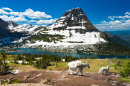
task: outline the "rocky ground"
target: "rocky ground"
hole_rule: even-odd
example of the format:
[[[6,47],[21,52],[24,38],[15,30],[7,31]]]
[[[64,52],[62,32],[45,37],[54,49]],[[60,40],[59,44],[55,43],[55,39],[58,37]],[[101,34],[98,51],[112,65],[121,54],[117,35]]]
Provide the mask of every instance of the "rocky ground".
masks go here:
[[[3,86],[49,86],[47,85],[52,86],[130,86],[130,84],[127,84],[123,82],[119,82],[118,77],[119,79],[119,75],[118,74],[102,75],[101,75],[97,73],[89,73],[85,72],[83,76],[77,75],[68,75],[66,71],[62,72],[58,71],[30,71],[26,72],[21,72],[15,75],[9,74],[10,75],[0,76],[0,79],[4,79],[5,80],[11,78],[15,78],[21,80],[21,83],[19,84],[7,84]],[[51,80],[46,84],[43,83],[46,82],[47,78]],[[1,84],[0,86],[2,86]]]

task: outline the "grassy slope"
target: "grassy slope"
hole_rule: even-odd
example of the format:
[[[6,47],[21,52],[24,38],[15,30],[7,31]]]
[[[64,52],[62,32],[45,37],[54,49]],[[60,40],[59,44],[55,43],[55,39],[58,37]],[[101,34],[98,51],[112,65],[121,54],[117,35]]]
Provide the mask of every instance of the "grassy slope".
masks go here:
[[[90,63],[90,68],[89,70],[86,66],[83,71],[83,72],[87,72],[98,73],[100,68],[103,67],[110,65],[109,66],[109,70],[110,74],[117,74],[119,72],[120,68],[121,67],[117,66],[115,68],[115,66],[119,61],[123,64],[129,61],[130,60],[122,59],[80,59],[83,63],[90,62],[89,65]],[[7,64],[16,70],[20,70],[20,72],[30,71],[34,70],[38,70],[42,71],[40,70],[45,71],[47,70],[52,71],[67,71],[69,67],[67,66],[68,62],[59,62],[57,63],[58,65],[56,68],[56,64],[55,62],[51,62],[51,65],[53,66],[48,66],[47,69],[39,69],[35,68],[31,65],[26,65],[11,63],[9,63]],[[123,81],[130,81],[130,78],[128,77],[126,78],[120,77],[120,80]]]
[[[118,73],[119,69],[118,66],[116,70],[115,68],[115,64],[119,61],[123,62],[127,62],[127,60],[121,59],[109,59],[111,60],[107,59],[79,59],[84,63],[85,63],[89,61],[90,63],[89,62],[90,66],[90,69],[87,68],[87,66],[84,70],[84,72],[89,72],[98,73],[99,69],[102,67],[104,67],[110,65],[110,72],[113,72]],[[54,62],[51,62],[52,66],[48,66],[47,69],[43,69],[43,70],[47,70],[62,71],[67,71],[68,69],[67,63],[69,62],[58,62],[57,65],[58,63],[58,67],[54,66],[57,64]],[[12,63],[8,63],[8,65],[13,66],[14,66],[14,69],[16,69],[20,66],[21,67],[27,67],[28,65],[29,69],[27,69],[28,71],[32,70],[33,66],[29,65],[16,64]],[[21,70],[20,67],[19,70]],[[35,68],[34,69],[35,71]]]

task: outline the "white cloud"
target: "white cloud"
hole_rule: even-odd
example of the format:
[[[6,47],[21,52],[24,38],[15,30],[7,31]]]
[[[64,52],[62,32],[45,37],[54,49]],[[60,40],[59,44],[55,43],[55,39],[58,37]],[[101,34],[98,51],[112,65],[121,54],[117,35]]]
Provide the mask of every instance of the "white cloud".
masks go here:
[[[112,20],[119,19],[130,19],[130,12],[126,12],[124,16],[108,16],[108,19]]]
[[[130,29],[130,20],[126,20],[122,22],[121,20],[109,21],[108,23],[107,21],[103,21],[100,24],[95,24],[95,25],[99,30],[101,30],[101,31],[105,31],[105,30],[127,30]],[[106,23],[105,23],[106,22]]]
[[[113,18],[118,18],[121,19],[126,17],[123,16],[113,16]]]
[[[115,19],[111,17],[113,16],[108,16],[108,19],[113,20]]]
[[[31,21],[27,21],[30,22],[38,22],[35,20],[29,20]]]
[[[15,22],[17,22],[22,21],[20,22],[24,21],[26,21],[28,20],[22,17],[17,17],[15,18],[14,16],[12,20]]]
[[[126,14],[130,15],[130,12],[126,12],[125,14],[128,15]]]
[[[26,21],[28,20],[22,17],[18,17],[12,16],[3,15],[1,16],[0,14],[0,18],[1,18],[6,21],[10,21],[19,22]]]
[[[102,24],[107,24],[109,23],[105,21],[101,21]]]
[[[37,24],[51,24],[55,22],[57,20],[55,19],[52,19],[48,20],[41,20],[37,21]]]
[[[13,11],[13,10],[7,7],[3,7],[2,9],[4,10]]]
[[[122,25],[126,26],[130,26],[130,20],[126,20],[124,24],[123,22]]]
[[[22,22],[37,24],[51,24],[55,22],[56,20],[57,19],[52,19],[51,20],[52,16],[45,13],[46,12],[35,11],[29,8],[22,12],[13,11],[13,10],[7,7],[4,7],[0,9],[0,18],[1,18],[6,21]]]
[[[31,20],[27,22],[30,22],[40,24],[51,24],[55,22],[57,20],[55,19],[52,19],[48,20],[41,20],[35,21],[37,20]]]
[[[121,21],[117,20],[113,21],[109,21],[109,25],[114,25],[121,24]]]
[[[25,12],[23,12],[23,16],[24,15],[32,19],[39,19],[52,18],[52,16],[50,15],[45,14],[45,12],[35,11],[33,11],[33,10],[29,8],[28,10],[27,8]]]
[[[130,15],[125,15],[124,18],[130,18]]]
[[[23,17],[23,13],[21,12],[9,12],[10,15],[19,16],[19,17]]]
[[[0,9],[0,14],[8,14],[8,12],[7,12],[2,9]]]
[[[129,29],[130,31],[130,12],[126,12],[124,16],[108,16],[108,21],[101,21],[100,24],[95,24],[95,25],[98,29],[103,31],[106,30],[128,30]]]

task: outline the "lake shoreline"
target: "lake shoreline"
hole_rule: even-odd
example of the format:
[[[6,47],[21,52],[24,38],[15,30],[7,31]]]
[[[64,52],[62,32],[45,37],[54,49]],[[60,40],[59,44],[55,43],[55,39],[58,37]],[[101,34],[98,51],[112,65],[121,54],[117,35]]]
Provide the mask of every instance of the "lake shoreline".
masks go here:
[[[66,56],[71,56],[80,58],[81,57],[87,57],[88,58],[93,57],[101,59],[112,58],[121,58],[119,59],[123,58],[121,59],[126,58],[128,57],[125,55],[100,55],[88,54],[74,53],[70,53],[56,52],[50,52],[42,49],[32,48],[16,48],[13,50],[19,51],[17,52],[7,52],[10,54],[14,54],[15,55],[25,53],[35,54],[39,55],[43,54],[52,55],[56,55],[61,57]]]

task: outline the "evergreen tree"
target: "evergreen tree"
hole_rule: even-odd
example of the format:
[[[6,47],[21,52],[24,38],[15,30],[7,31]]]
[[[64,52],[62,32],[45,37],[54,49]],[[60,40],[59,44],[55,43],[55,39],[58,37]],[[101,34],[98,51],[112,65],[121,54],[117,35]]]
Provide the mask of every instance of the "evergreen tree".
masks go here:
[[[8,67],[5,61],[7,57],[5,53],[2,51],[0,54],[0,75],[6,74],[10,71],[8,71],[9,69],[9,65]]]
[[[22,60],[22,56],[21,58],[20,54],[17,54],[17,56],[18,60]]]

